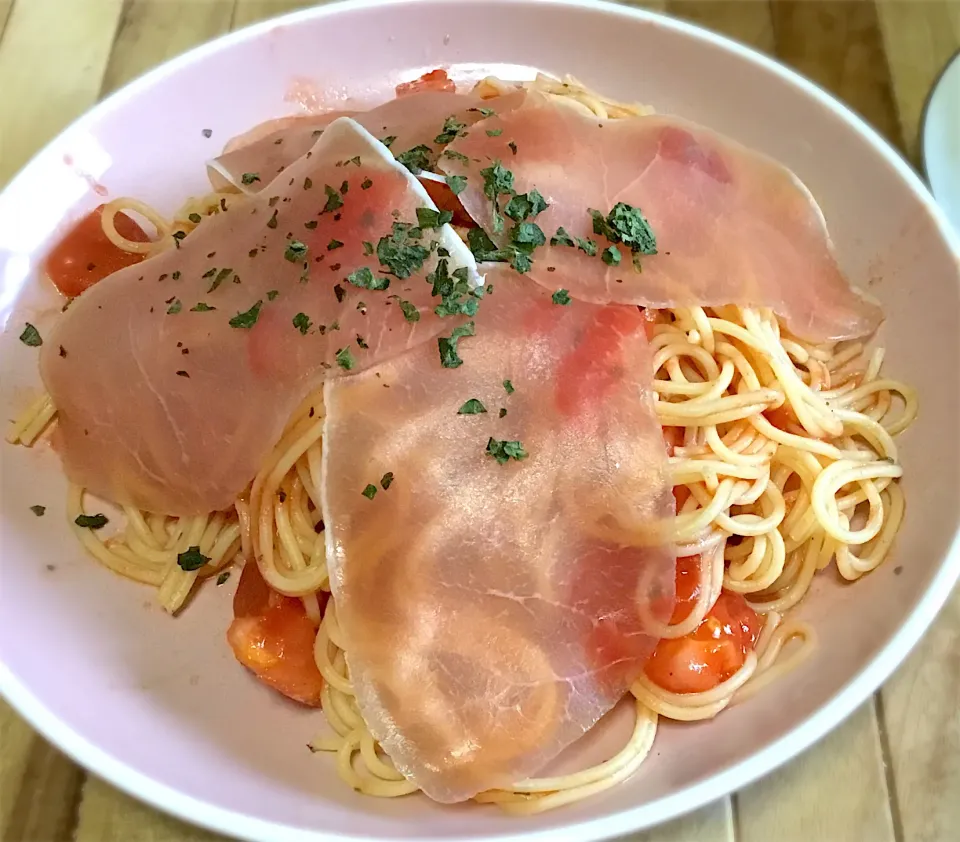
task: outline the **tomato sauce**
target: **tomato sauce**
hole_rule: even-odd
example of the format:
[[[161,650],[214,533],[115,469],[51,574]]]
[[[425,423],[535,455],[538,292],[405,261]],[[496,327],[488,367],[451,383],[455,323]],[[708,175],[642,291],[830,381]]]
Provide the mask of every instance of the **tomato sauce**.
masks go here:
[[[146,255],[129,253],[120,249],[108,239],[101,226],[102,205],[78,221],[49,254],[43,264],[43,270],[62,294],[70,298],[77,296],[110,274],[142,261]],[[136,242],[149,242],[148,236],[134,220],[125,214],[119,212],[114,219],[119,235]]]

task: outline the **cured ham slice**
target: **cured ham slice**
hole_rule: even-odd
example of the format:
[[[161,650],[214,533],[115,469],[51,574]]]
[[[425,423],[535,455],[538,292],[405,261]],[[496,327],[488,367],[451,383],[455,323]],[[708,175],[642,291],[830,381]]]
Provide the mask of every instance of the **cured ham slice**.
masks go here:
[[[436,301],[425,278],[443,247],[450,262],[478,281],[473,257],[438,212],[419,183],[366,131],[347,118],[334,122],[309,152],[257,195],[201,222],[195,232],[157,256],[105,278],[73,301],[42,348],[41,374],[59,413],[59,438],[68,478],[109,499],[154,512],[189,515],[227,508],[255,475],[300,400],[327,377],[360,371],[435,336],[446,325],[433,311]]]
[[[485,100],[475,94],[459,94],[447,91],[427,89],[405,95],[364,112],[338,112],[283,118],[257,127],[229,144],[225,153],[209,164],[211,182],[219,189],[229,184],[249,194],[262,190],[265,183],[306,153],[316,141],[319,132],[340,116],[350,116],[377,138],[384,141],[395,155],[411,162],[413,170],[427,169],[435,164],[441,149],[469,126],[483,118],[493,106],[503,109],[515,108],[524,98],[523,92],[509,93],[494,100]],[[244,174],[259,173],[261,180],[244,179]]]
[[[662,436],[650,396],[650,362],[642,315],[635,306],[554,303],[549,293],[510,271],[487,274],[488,292],[451,358],[444,339],[418,347],[358,376],[326,383],[322,492],[330,580],[351,673],[363,717],[400,770],[439,802],[456,802],[530,776],[588,729],[626,693],[657,641],[646,632],[645,618],[671,616],[674,590],[674,553],[663,537],[674,511]]]
[[[648,116],[617,120],[600,120],[531,92],[519,108],[492,116],[452,143],[439,165],[446,173],[468,178],[459,200],[499,246],[509,248],[524,207],[514,204],[515,221],[507,214],[501,231],[494,216],[494,197],[502,215],[513,197],[537,189],[549,207],[525,219],[543,230],[545,245],[534,250],[529,276],[550,289],[565,288],[576,298],[596,302],[630,303],[653,307],[740,305],[773,308],[796,336],[815,341],[852,339],[873,333],[883,318],[880,309],[853,290],[837,265],[821,212],[806,187],[785,167],[708,129],[674,117]]]

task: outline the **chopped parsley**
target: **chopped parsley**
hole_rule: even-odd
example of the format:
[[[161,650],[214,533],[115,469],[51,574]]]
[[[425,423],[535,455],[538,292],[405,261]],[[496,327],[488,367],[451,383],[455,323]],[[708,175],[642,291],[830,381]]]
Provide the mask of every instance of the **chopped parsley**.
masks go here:
[[[389,287],[390,281],[388,278],[376,277],[368,267],[363,267],[347,275],[346,280],[353,285],[363,289],[376,290],[384,290]]]
[[[374,248],[372,243],[368,241],[362,241],[363,252],[365,256],[371,256],[374,252]]]
[[[453,213],[445,210],[435,210],[428,208],[417,208],[416,213],[419,228],[425,229],[437,229],[451,222],[453,218]]]
[[[318,226],[317,220],[310,220],[304,223],[304,228],[311,230],[315,230]]]
[[[534,188],[527,193],[514,195],[510,200],[504,210],[504,214],[518,223],[535,217],[549,206],[542,195]]]
[[[505,464],[512,459],[520,461],[528,457],[528,454],[520,441],[514,441],[498,440],[491,437],[488,441],[485,452],[494,458],[500,465]]]
[[[500,408],[499,413],[499,418],[502,418],[501,419],[507,415],[507,409],[505,408]]]
[[[449,338],[441,336],[438,340],[439,353],[442,366],[446,368],[456,368],[462,365],[463,361],[459,356],[457,350],[458,340],[463,337],[475,336],[475,323],[471,321],[455,328]]]
[[[551,238],[550,243],[551,246],[567,246],[572,247],[576,245],[573,239],[565,229],[561,226],[557,230],[555,235]]]
[[[182,309],[182,303],[179,299],[175,299],[170,305],[167,310],[167,314],[171,314],[171,315],[180,313]]]
[[[209,562],[210,558],[201,553],[199,546],[191,546],[185,551],[178,554],[177,559],[178,565],[183,571],[190,572],[199,570]]]
[[[374,184],[370,178],[366,178],[361,184],[361,190],[367,190]]]
[[[93,515],[88,515],[82,514],[77,516],[74,522],[77,526],[84,528],[89,528],[95,530],[103,528],[109,521],[107,517],[101,513]]]
[[[261,181],[259,174],[251,172],[242,173],[241,180],[242,185],[249,185]]]
[[[499,203],[499,195],[514,195],[514,176],[511,171],[503,167],[500,161],[495,161],[493,165],[480,171],[484,181],[484,194],[493,204],[493,233],[500,233],[503,229],[503,220],[500,214]]]
[[[293,317],[292,322],[293,326],[300,331],[301,335],[306,335],[309,330],[312,326],[312,322],[308,316],[303,312],[299,312]]]
[[[376,252],[382,266],[400,279],[406,279],[419,270],[430,253],[429,249],[413,241],[419,239],[423,235],[421,230],[405,223],[393,222],[391,235],[382,237],[377,244]]]
[[[515,391],[515,388],[510,379],[505,379],[502,384],[504,389],[508,395],[512,395]]]
[[[267,292],[266,296],[269,301],[273,301],[279,294],[279,291],[274,289]]]
[[[207,312],[215,310],[217,308],[207,304],[204,302],[198,302],[195,306],[191,308],[191,312]]]
[[[502,127],[497,129],[490,129],[486,130],[487,136],[492,137],[496,137],[502,135],[503,131]]]
[[[379,141],[388,148],[390,148],[393,142],[396,140],[396,136],[387,136]]]
[[[604,237],[613,243],[621,243],[626,246],[635,254],[656,255],[657,251],[656,237],[648,221],[639,209],[624,202],[618,202],[605,218],[600,211],[588,210],[593,219],[593,232]]]
[[[515,155],[517,154],[518,148],[516,143],[512,141],[508,142],[508,146],[511,150],[512,154]]]
[[[181,277],[181,271],[179,270],[175,270],[172,274],[171,276],[174,281],[179,280]]]
[[[474,415],[487,413],[487,409],[479,399],[472,398],[466,401],[459,409],[457,413],[459,415]]]
[[[620,264],[621,260],[621,254],[619,250],[616,246],[612,245],[602,252],[601,257],[602,261],[607,265],[612,266],[616,266]]]
[[[30,510],[36,515],[34,516],[40,517],[44,516],[46,509],[43,505],[31,505]]]
[[[225,280],[229,278],[233,271],[231,268],[224,268],[218,272],[208,291],[210,293],[216,290]]]
[[[345,179],[341,184],[339,189],[340,195],[344,196],[348,193],[349,187],[349,182]]]
[[[32,347],[38,347],[42,345],[43,341],[36,327],[30,323],[25,323],[25,327],[19,337],[20,341],[26,345]]]
[[[338,303],[342,303],[346,295],[344,288],[339,284],[334,284],[334,292]]]
[[[306,190],[312,189],[313,185],[312,179],[305,177],[303,185],[303,189]]]
[[[362,490],[361,494],[367,498],[373,500],[377,493],[377,487],[372,484],[367,484],[367,486]]]
[[[570,304],[571,299],[567,290],[565,289],[560,289],[552,294],[552,300],[554,304],[565,306]]]
[[[195,213],[190,213],[188,216],[189,221],[195,224],[199,224],[202,220],[202,218],[199,214]]]
[[[592,257],[597,255],[597,245],[595,241],[588,239],[576,238],[577,248]]]
[[[442,157],[446,157],[460,162],[464,164],[469,164],[470,160],[466,155],[451,149],[447,149],[442,153]]]
[[[274,210],[273,214],[267,223],[267,227],[275,230],[278,226],[278,211]]]
[[[296,240],[289,240],[287,244],[284,256],[287,261],[295,263],[300,262],[304,259],[308,251],[308,247],[300,241]]]
[[[352,370],[355,366],[355,360],[349,347],[345,347],[337,351],[335,358],[338,365],[345,370]]]
[[[410,149],[396,156],[396,160],[408,169],[412,174],[417,175],[429,166],[430,158],[434,151],[428,146],[421,144]]]
[[[454,195],[459,195],[466,188],[467,182],[466,176],[454,175],[445,177],[445,182]]]
[[[434,143],[442,145],[450,143],[460,135],[466,127],[466,124],[457,120],[454,116],[449,116],[444,122],[441,133],[434,138]]]
[[[329,185],[325,185],[325,193],[327,197],[327,201],[321,213],[333,212],[343,207],[343,200],[339,192]]]
[[[252,328],[258,320],[263,301],[259,300],[247,311],[239,313],[229,320],[229,325],[234,328],[247,329]]]
[[[357,343],[360,348],[365,350],[369,348],[368,344],[362,336],[358,335],[356,339]]]
[[[394,480],[394,476],[393,472],[386,472],[382,477],[380,481],[381,486],[385,492],[392,484]]]
[[[218,575],[216,582],[217,586],[221,586],[227,582],[231,575],[231,571],[224,571]]]
[[[472,290],[468,282],[466,268],[457,269],[451,274],[448,268],[448,259],[440,258],[434,271],[426,276],[426,280],[433,284],[432,295],[441,299],[441,303],[433,311],[440,317],[459,315],[475,316],[479,305],[479,299],[483,293],[482,289],[477,291]]]
[[[400,296],[394,295],[390,297],[396,299],[406,321],[411,323],[415,323],[419,321],[421,316],[417,307],[412,302],[402,299]]]
[[[336,239],[331,239],[327,246],[327,250],[330,251],[340,248],[344,246],[343,242]]]

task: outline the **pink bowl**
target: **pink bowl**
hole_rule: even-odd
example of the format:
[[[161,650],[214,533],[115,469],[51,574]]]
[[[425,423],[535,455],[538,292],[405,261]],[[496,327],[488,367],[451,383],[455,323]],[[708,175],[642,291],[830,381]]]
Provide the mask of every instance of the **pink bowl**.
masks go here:
[[[702,725],[661,727],[653,754],[634,779],[600,797],[531,819],[508,818],[489,807],[444,808],[417,797],[387,802],[360,797],[341,784],[328,757],[311,755],[304,745],[318,727],[318,714],[292,708],[253,681],[233,660],[224,642],[232,587],[210,588],[175,622],[160,612],[151,592],[113,576],[84,556],[66,528],[64,481],[53,453],[0,447],[3,578],[0,596],[0,690],[24,717],[77,761],[136,796],[198,824],[251,840],[384,839],[593,840],[633,831],[678,815],[746,784],[806,748],[849,714],[891,673],[928,626],[960,574],[957,534],[960,515],[960,385],[954,375],[960,341],[960,246],[920,181],[906,163],[857,117],[816,87],[755,52],[684,23],[602,3],[541,0],[374,0],[313,9],[231,35],[166,64],[99,105],[42,151],[0,196],[0,403],[9,418],[20,412],[39,386],[35,352],[16,340],[25,319],[45,328],[60,305],[36,280],[37,264],[62,225],[102,201],[101,193],[138,195],[167,212],[206,187],[203,163],[230,137],[267,118],[295,112],[303,101],[326,106],[388,98],[395,84],[441,65],[459,80],[493,73],[510,78],[569,73],[619,99],[638,100],[711,126],[777,158],[797,172],[821,202],[846,271],[882,300],[890,319],[884,330],[888,370],[919,388],[922,416],[901,442],[909,514],[892,561],[850,588],[826,572],[801,608],[823,642],[816,656],[764,693]],[[600,759],[620,738],[625,721],[614,716],[564,763]],[[28,510],[37,503],[49,507],[42,520]]]

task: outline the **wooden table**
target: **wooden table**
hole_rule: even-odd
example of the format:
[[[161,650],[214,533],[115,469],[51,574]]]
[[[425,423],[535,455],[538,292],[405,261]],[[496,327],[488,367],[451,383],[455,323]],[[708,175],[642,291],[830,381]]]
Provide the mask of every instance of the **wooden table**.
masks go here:
[[[919,648],[880,693],[823,742],[765,780],[671,825],[638,835],[633,842],[951,842],[960,839],[960,594],[956,594]],[[4,185],[40,146],[102,97],[154,65],[220,33],[311,3],[299,0],[0,0],[0,186]],[[778,57],[846,101],[916,164],[918,160],[918,127],[924,99],[939,70],[960,46],[960,0],[656,0],[642,4],[697,22]],[[216,838],[142,806],[86,773],[55,750],[0,701],[0,838],[6,842],[42,842],[71,838],[81,842],[159,842]]]

